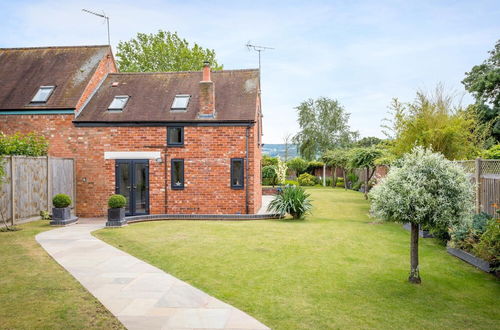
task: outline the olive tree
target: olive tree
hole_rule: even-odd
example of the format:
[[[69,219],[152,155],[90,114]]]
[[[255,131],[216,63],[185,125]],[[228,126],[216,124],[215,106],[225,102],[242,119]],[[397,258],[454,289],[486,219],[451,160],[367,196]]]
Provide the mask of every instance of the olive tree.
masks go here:
[[[347,189],[346,171],[348,167],[348,151],[343,149],[337,149],[333,150],[328,150],[322,157],[323,161],[329,166],[332,167],[334,177],[333,182],[333,186],[336,187],[337,181],[337,168],[341,168],[342,170],[344,182],[344,188]]]
[[[382,151],[373,147],[367,147],[363,148],[355,148],[350,151],[348,155],[350,168],[361,168],[365,169],[365,186],[364,191],[365,199],[367,199],[368,187],[368,183],[371,178],[375,172],[376,169],[375,160],[382,156]]]
[[[371,210],[374,215],[382,220],[403,223],[411,223],[411,266],[409,279],[410,283],[420,283],[418,251],[419,226],[440,227],[450,227],[469,220],[473,213],[474,205],[473,187],[466,174],[460,166],[448,160],[441,154],[435,153],[422,147],[415,147],[410,153],[406,154],[392,166],[387,176],[369,192],[371,203]]]

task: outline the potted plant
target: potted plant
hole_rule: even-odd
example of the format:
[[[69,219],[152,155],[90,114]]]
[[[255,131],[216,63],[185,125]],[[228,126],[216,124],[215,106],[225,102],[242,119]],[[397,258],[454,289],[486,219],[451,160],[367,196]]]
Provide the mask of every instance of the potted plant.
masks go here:
[[[117,227],[122,226],[126,224],[125,215],[125,206],[127,202],[125,196],[119,194],[111,195],[108,201],[108,220],[106,224],[107,227]]]
[[[51,225],[65,225],[70,224],[75,222],[79,219],[71,215],[71,211],[69,206],[70,206],[72,202],[70,197],[65,194],[56,194],[53,198],[52,218]]]

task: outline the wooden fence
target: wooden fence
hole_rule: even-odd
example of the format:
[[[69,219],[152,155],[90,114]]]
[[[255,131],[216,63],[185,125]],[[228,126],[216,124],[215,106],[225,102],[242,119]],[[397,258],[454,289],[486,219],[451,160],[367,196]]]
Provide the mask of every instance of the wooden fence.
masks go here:
[[[457,161],[457,163],[461,165],[470,176],[472,181],[475,185],[475,199],[476,213],[485,212],[496,217],[500,217],[495,211],[500,208],[500,160],[485,160],[479,158],[475,160],[465,161]]]
[[[60,193],[64,193],[69,195],[73,202],[72,207],[74,208],[76,197],[75,164],[74,159],[64,158],[42,157],[8,156],[10,157],[4,157],[2,161],[5,172],[5,176],[0,186],[0,211],[4,218],[11,224],[17,224],[37,219],[41,210],[45,210],[50,212],[52,205],[51,200],[54,195]]]

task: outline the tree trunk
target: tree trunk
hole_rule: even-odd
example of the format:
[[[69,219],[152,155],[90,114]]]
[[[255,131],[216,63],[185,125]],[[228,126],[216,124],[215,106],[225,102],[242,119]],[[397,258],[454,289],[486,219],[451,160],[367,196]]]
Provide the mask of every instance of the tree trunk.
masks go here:
[[[333,173],[333,181],[332,186],[335,187],[336,187],[337,183],[337,166],[333,167],[334,172]]]
[[[369,167],[366,167],[366,174],[365,183],[364,196],[367,201],[368,198],[368,189],[369,173]]]
[[[410,247],[411,253],[411,269],[409,279],[408,277],[409,282],[416,284],[421,284],[421,279],[419,275],[419,271],[418,264],[419,264],[418,257],[418,251],[419,229],[419,225],[411,222],[411,249]]]
[[[345,168],[343,168],[343,172],[344,186],[345,190],[347,190],[347,183],[346,176],[346,172]]]

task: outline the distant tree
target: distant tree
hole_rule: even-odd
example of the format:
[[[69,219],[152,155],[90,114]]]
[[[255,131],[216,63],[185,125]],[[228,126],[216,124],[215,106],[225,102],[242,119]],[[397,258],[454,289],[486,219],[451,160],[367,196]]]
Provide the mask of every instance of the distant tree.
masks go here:
[[[287,162],[287,165],[289,169],[294,171],[296,176],[298,177],[301,174],[307,170],[308,162],[303,159],[299,157],[295,157]]]
[[[206,49],[195,43],[192,48],[187,40],[179,37],[176,32],[172,33],[167,31],[160,30],[154,34],[138,33],[136,37],[126,42],[119,42],[116,55],[119,69],[123,72],[153,72],[176,71],[197,71],[203,69],[203,61],[210,61],[212,70],[221,70],[223,67],[217,63],[216,58],[215,51],[211,49]]]
[[[363,148],[354,148],[350,150],[348,154],[349,164],[349,168],[362,168],[366,170],[365,176],[365,180],[364,193],[365,199],[368,199],[368,184],[370,180],[375,172],[376,167],[375,162],[378,158],[382,156],[382,151],[374,147],[367,147]]]
[[[323,154],[322,158],[325,163],[333,168],[333,172],[334,176],[333,181],[333,186],[336,187],[337,181],[337,168],[341,168],[344,181],[344,187],[347,191],[347,172],[349,160],[348,155],[348,151],[344,149],[337,149],[333,150],[330,150]]]
[[[404,154],[410,152],[414,146],[422,146],[441,153],[448,159],[468,159],[476,156],[485,143],[485,131],[483,126],[479,123],[474,113],[468,112],[456,105],[453,96],[444,94],[442,86],[438,86],[434,94],[430,96],[418,91],[416,99],[413,103],[400,103],[397,99],[393,100],[391,107],[393,118],[389,121],[389,125],[384,126],[386,135],[392,140],[388,142],[390,150],[396,157],[400,157]]]
[[[498,40],[493,50],[489,51],[490,57],[481,64],[473,67],[470,72],[465,73],[466,78],[462,81],[466,90],[472,94],[475,98],[478,109],[480,120],[485,123],[490,123],[492,136],[498,141],[500,141],[500,40]]]
[[[273,165],[274,166],[278,165],[278,157],[272,157],[268,155],[264,155],[263,154],[261,164],[262,162],[262,167],[264,167],[269,165]]]
[[[300,132],[295,135],[293,140],[298,146],[300,155],[307,160],[313,160],[326,151],[330,149],[340,148],[350,145],[357,136],[358,132],[351,132],[348,123],[349,115],[337,100],[330,99],[325,97],[321,97],[316,100],[310,99],[301,103],[297,108],[298,116],[298,121],[300,128]]]
[[[383,141],[383,140],[377,137],[364,137],[362,138],[353,144],[357,147],[369,147],[378,145],[382,143]]]
[[[388,174],[380,183],[373,187],[369,194],[371,202],[371,210],[373,214],[383,220],[411,224],[411,267],[409,279],[410,283],[420,283],[418,251],[419,225],[434,228],[448,228],[462,221],[467,221],[472,216],[474,205],[474,198],[473,187],[468,176],[459,165],[445,159],[442,154],[432,152],[421,147],[415,147],[412,152],[407,154],[395,165],[391,167]]]
[[[285,151],[284,160],[286,163],[288,160],[290,144],[292,139],[292,134],[290,133],[286,133],[283,138],[283,142]]]

